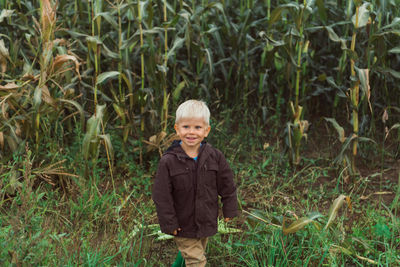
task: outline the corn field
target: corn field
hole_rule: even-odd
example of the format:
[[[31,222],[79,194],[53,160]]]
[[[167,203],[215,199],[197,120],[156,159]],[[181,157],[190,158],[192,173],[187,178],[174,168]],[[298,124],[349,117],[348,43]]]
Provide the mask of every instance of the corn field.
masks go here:
[[[1,76],[0,94],[2,107],[0,133],[1,157],[5,161],[27,141],[35,145],[38,154],[46,139],[58,137],[60,147],[68,143],[68,134],[79,125],[83,131],[90,116],[97,116],[96,107],[104,105],[100,127],[91,133],[91,138],[105,137],[109,128],[116,129],[124,140],[146,138],[167,129],[168,119],[178,103],[187,98],[205,99],[215,111],[215,117],[223,108],[230,108],[247,123],[249,119],[256,127],[279,134],[286,132],[294,163],[300,161],[300,145],[309,125],[326,117],[348,135],[340,138],[352,140],[351,158],[356,157],[359,138],[372,137],[383,128],[381,118],[384,113],[388,115],[386,126],[394,125],[398,118],[399,104],[398,81],[400,77],[399,42],[399,9],[397,1],[306,1],[302,2],[268,1],[136,1],[3,1],[0,20]],[[287,128],[279,128],[282,123],[287,122]]]
[[[0,0],[0,176],[3,180],[0,186],[1,208],[9,196],[30,190],[42,182],[58,188],[67,195],[93,184],[100,196],[103,191],[112,190],[118,203],[124,199],[117,191],[123,177],[136,168],[152,168],[155,161],[173,138],[174,111],[185,99],[204,99],[210,107],[212,131],[223,137],[214,139],[235,157],[243,145],[225,140],[237,135],[250,146],[248,151],[268,151],[269,144],[276,141],[284,152],[291,167],[299,170],[308,160],[302,154],[323,148],[312,145],[321,142],[331,150],[329,157],[343,178],[358,175],[360,164],[369,164],[368,158],[373,156],[384,162],[389,157],[398,161],[400,154],[400,0],[340,0],[336,1],[308,0],[300,1],[272,0],[200,0],[136,0]],[[26,170],[37,180],[21,185]],[[262,169],[270,164],[265,160]],[[118,229],[124,228],[118,220]]]

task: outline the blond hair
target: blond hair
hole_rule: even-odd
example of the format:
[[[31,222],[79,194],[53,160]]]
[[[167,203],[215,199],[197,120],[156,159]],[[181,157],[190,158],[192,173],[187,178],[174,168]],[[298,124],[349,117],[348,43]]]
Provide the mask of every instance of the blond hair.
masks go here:
[[[176,111],[176,118],[175,123],[178,123],[181,119],[186,118],[199,118],[203,119],[207,126],[208,124],[209,126],[210,112],[205,102],[197,100],[187,100],[178,107]]]

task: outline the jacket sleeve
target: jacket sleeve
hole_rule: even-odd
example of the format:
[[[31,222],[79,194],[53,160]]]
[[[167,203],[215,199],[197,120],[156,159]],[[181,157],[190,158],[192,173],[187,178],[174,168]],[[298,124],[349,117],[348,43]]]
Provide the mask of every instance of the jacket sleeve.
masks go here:
[[[223,208],[223,214],[225,218],[232,218],[236,216],[238,212],[238,208],[236,188],[233,177],[234,177],[233,172],[229,166],[229,165],[224,157],[220,151],[219,154],[219,161],[218,159],[219,168],[217,176],[217,187],[218,193],[221,197]]]
[[[162,232],[169,234],[175,230],[179,228],[178,220],[176,214],[173,201],[172,190],[172,186],[167,165],[165,158],[161,158],[155,178],[152,191],[152,198],[155,204],[158,218],[160,226]]]

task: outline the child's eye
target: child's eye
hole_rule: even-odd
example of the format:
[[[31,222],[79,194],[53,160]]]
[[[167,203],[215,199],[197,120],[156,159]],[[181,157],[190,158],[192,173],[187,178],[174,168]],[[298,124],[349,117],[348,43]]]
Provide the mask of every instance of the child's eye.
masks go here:
[[[203,127],[199,126],[194,127],[197,129],[201,129]]]
[[[182,127],[186,129],[190,127],[186,125],[184,125],[184,126]]]

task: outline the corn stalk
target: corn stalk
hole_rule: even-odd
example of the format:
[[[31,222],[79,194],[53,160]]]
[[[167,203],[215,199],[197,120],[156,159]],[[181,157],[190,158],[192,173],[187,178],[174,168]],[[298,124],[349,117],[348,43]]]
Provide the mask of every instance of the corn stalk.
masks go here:
[[[297,27],[299,31],[299,38],[297,42],[297,64],[296,69],[295,92],[295,103],[290,102],[290,107],[291,107],[293,122],[292,120],[291,127],[293,132],[294,150],[294,155],[292,155],[292,163],[296,165],[300,163],[301,158],[300,153],[301,142],[303,138],[307,138],[306,132],[308,128],[308,121],[302,119],[303,107],[299,105],[300,84],[302,69],[302,56],[304,52],[307,52],[307,45],[305,41],[304,30],[305,18],[306,20],[305,11],[309,8],[306,0],[304,0],[303,5],[299,7],[299,12],[295,19]],[[291,135],[291,131],[288,132],[289,136]]]
[[[40,1],[40,15],[41,21],[40,26],[42,45],[42,52],[40,58],[40,73],[38,86],[36,87],[34,95],[35,117],[34,122],[35,136],[36,144],[35,142],[36,153],[39,149],[40,125],[41,114],[39,109],[43,99],[48,104],[54,105],[54,102],[50,95],[49,90],[47,86],[49,66],[51,65],[53,49],[54,43],[53,45],[55,27],[56,21],[56,4],[52,4],[49,0]]]
[[[144,3],[140,0],[138,0],[138,20],[140,35],[140,51],[141,71],[141,87],[142,93],[141,91],[139,99],[140,107],[140,111],[141,117],[140,126],[141,132],[144,132],[145,128],[144,113],[145,98],[144,93],[145,77],[144,68],[145,67],[144,56],[143,45],[144,47],[143,32],[142,20],[143,18],[142,10]]]
[[[165,132],[167,127],[168,111],[168,103],[169,93],[167,96],[167,87],[166,89],[167,81],[167,74],[168,68],[167,70],[168,56],[168,36],[167,29],[168,31],[167,16],[167,2],[168,1],[164,0],[163,12],[164,30],[164,64],[163,62],[164,67],[163,78],[164,78],[163,85],[163,103],[161,113],[161,118],[162,132]]]
[[[353,128],[353,132],[357,137],[358,133],[358,129],[359,125],[358,116],[359,93],[359,82],[358,80],[354,82],[353,86],[350,91],[350,98],[352,109]],[[353,32],[351,46],[351,51],[355,53],[356,33],[356,29],[358,28],[359,18],[359,5],[356,6],[355,21],[355,28]],[[356,172],[355,160],[357,153],[358,142],[357,138],[354,138],[352,146],[352,150],[351,167],[353,172]],[[350,59],[351,69],[351,76],[355,78],[356,75],[355,70],[355,62],[353,58]]]
[[[362,1],[360,0],[355,0],[356,10],[352,20],[354,25],[354,28],[352,36],[351,47],[350,47],[352,55],[350,58],[351,78],[353,83],[350,92],[350,99],[352,111],[353,136],[357,137],[352,140],[352,147],[351,168],[353,173],[357,172],[356,171],[356,159],[358,146],[359,134],[359,113],[358,113],[360,105],[360,82],[363,82],[363,86],[366,93],[369,94],[367,87],[369,88],[368,81],[368,72],[363,71],[356,73],[355,60],[355,56],[356,52],[355,50],[356,42],[357,30],[367,24],[369,17],[369,13],[367,9],[368,4],[361,5]],[[366,73],[367,79],[363,78],[365,72]]]

